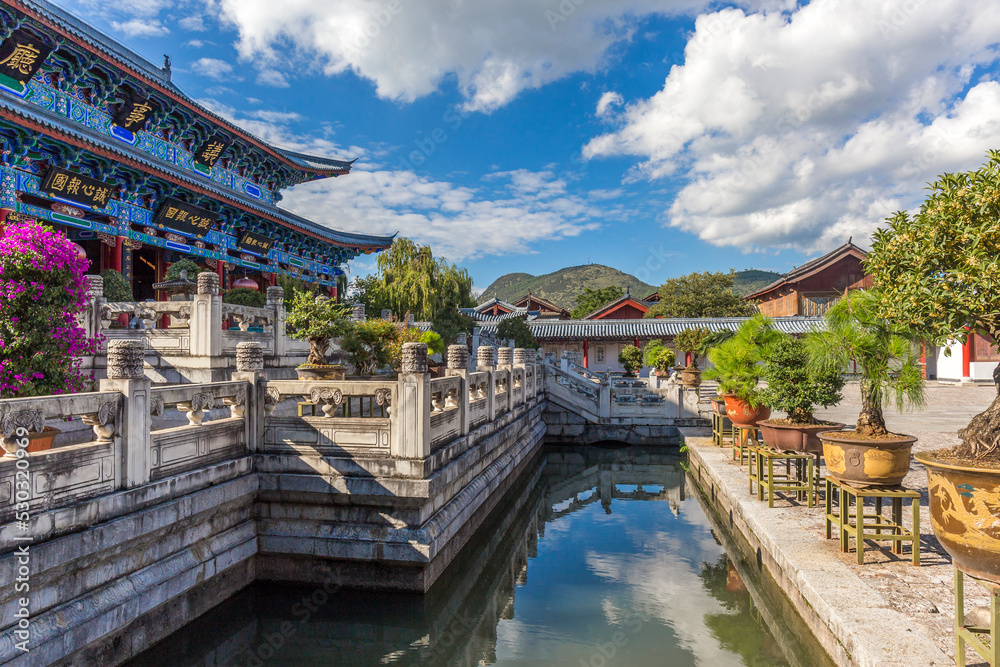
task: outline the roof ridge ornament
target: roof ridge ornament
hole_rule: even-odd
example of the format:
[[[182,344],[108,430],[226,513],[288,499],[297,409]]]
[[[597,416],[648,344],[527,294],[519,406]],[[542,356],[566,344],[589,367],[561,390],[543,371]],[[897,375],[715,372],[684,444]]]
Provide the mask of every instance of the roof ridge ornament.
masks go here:
[[[161,68],[168,82],[171,80],[171,59],[168,54],[164,54],[164,62],[162,68]]]

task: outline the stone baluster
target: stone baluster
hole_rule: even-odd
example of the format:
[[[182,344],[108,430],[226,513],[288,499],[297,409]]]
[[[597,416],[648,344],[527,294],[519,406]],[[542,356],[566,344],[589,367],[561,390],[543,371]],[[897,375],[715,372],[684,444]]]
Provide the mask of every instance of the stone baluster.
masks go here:
[[[469,402],[475,398],[471,395],[474,390],[469,385],[469,355],[468,348],[463,344],[448,345],[447,352],[447,362],[446,377],[456,376],[462,378],[462,385],[454,399],[455,404],[460,408],[460,435],[466,435],[469,431]]]
[[[211,272],[202,272],[197,275],[197,292],[194,296],[190,326],[190,344],[191,354],[197,356],[220,357],[222,353],[222,301],[219,291],[219,277],[217,273]]]
[[[149,482],[151,469],[150,444],[152,427],[151,406],[151,382],[144,374],[144,357],[143,342],[135,340],[113,340],[108,343],[107,362],[107,379],[100,381],[100,391],[117,391],[124,395],[122,415],[118,431],[121,435],[122,451],[124,461],[125,485],[132,488]]]
[[[366,321],[365,309],[364,305],[359,304],[353,307],[353,313],[352,317],[353,321],[358,322],[362,322]]]
[[[391,425],[391,455],[408,458],[425,458],[430,455],[430,420],[431,408],[430,376],[428,372],[427,345],[422,343],[404,343],[402,351],[402,366],[398,382],[398,403],[390,413]]]
[[[274,407],[267,395],[267,379],[264,370],[264,346],[256,342],[242,342],[237,344],[236,359],[236,370],[232,375],[232,380],[245,380],[249,385],[242,407],[237,404],[230,407],[233,417],[244,417],[246,421],[247,442],[251,451],[259,451],[262,447],[266,415],[273,411]]]
[[[513,363],[513,349],[509,347],[502,347],[498,349],[497,366],[500,368],[510,368]]]
[[[286,353],[286,310],[284,304],[284,288],[277,286],[269,286],[266,291],[266,307],[272,311],[272,319],[273,353],[275,357],[283,357]]]
[[[102,329],[102,325],[100,317],[101,309],[106,302],[103,293],[104,279],[98,275],[86,275],[85,279],[86,289],[86,309],[80,318],[80,324],[84,329],[88,337],[94,337],[100,335]]]
[[[495,364],[495,356],[496,350],[491,346],[485,345],[479,347],[477,351],[477,371],[493,371]]]

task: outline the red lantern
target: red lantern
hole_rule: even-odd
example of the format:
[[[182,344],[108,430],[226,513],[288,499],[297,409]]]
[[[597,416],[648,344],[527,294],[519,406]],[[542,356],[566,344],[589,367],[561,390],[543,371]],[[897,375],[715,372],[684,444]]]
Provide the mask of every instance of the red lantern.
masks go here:
[[[252,279],[245,276],[238,279],[232,283],[232,288],[243,288],[255,290],[259,290],[259,285]]]

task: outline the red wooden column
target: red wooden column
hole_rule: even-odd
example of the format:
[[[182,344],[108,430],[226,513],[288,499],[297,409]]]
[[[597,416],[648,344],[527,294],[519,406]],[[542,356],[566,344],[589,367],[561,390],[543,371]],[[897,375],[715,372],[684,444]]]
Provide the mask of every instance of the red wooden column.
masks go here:
[[[973,333],[968,331],[966,341],[963,345],[962,350],[962,382],[971,382],[971,369],[973,338]]]
[[[588,350],[588,346],[589,340],[584,338],[583,345],[583,364],[584,368],[589,368]]]
[[[123,268],[122,264],[123,260],[124,238],[121,236],[115,236],[116,244],[114,250],[114,266],[113,268],[119,272],[122,272]]]
[[[690,366],[691,364],[691,353],[689,352],[685,352],[685,366]]]

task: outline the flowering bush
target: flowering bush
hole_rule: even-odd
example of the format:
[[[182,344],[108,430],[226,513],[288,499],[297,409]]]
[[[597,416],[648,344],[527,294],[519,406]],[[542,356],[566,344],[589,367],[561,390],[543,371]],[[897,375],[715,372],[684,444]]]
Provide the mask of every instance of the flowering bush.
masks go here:
[[[81,355],[96,353],[97,341],[86,336],[77,319],[86,307],[84,274],[89,264],[88,260],[77,257],[77,247],[62,234],[33,222],[0,226],[0,398],[24,397],[78,392],[90,389],[93,379],[79,368]]]

